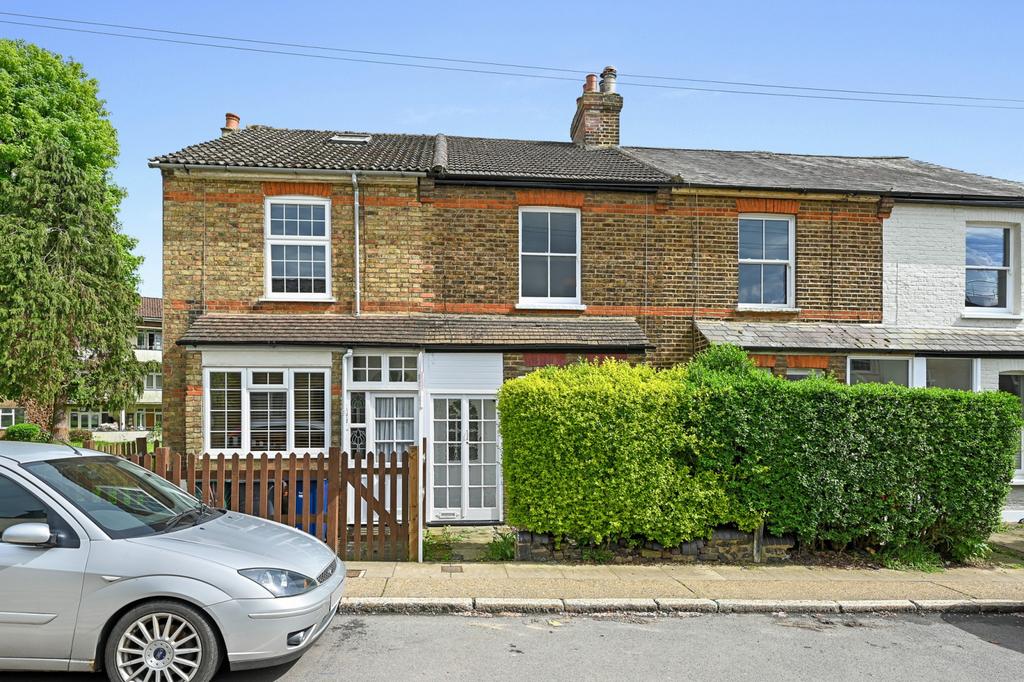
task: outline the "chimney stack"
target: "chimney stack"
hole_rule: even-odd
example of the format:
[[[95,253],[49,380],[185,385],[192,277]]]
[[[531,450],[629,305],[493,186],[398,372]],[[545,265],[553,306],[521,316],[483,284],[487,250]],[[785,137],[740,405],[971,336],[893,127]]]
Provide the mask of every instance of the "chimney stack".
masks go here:
[[[230,112],[225,114],[225,125],[221,129],[221,133],[222,137],[238,131],[240,121],[240,117],[236,114]]]
[[[572,141],[576,144],[589,147],[619,146],[620,114],[623,104],[623,99],[616,91],[616,69],[608,65],[601,73],[600,86],[596,75],[588,74],[583,89],[583,93],[577,100],[577,109],[570,128]]]

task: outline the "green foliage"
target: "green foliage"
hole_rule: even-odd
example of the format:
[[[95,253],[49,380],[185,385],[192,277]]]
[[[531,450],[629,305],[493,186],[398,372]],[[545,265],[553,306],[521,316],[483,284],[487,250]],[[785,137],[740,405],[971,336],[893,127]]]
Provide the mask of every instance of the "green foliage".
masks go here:
[[[790,383],[757,369],[731,347],[714,347],[685,367],[661,371],[614,362],[544,369],[505,384],[499,395],[509,521],[513,526],[588,543],[638,538],[670,545],[708,535],[713,527],[729,523],[749,531],[764,522],[771,533],[792,533],[809,545],[900,548],[918,545],[961,559],[976,555],[998,523],[1019,441],[1021,403],[1012,395],[996,392],[978,393],[867,384],[846,387],[827,377]]]
[[[121,233],[113,214],[105,207],[106,185],[74,164],[70,150],[55,141],[44,141],[36,154],[19,167],[6,203],[9,209],[0,214],[0,396],[39,405],[50,421],[42,425],[52,431],[63,417],[66,405],[103,406],[115,411],[131,405],[142,391],[144,375],[151,363],[137,362],[132,344],[139,301],[137,268],[142,260],[130,253],[136,242]]]
[[[466,539],[466,532],[458,531],[449,526],[445,526],[440,531],[426,530],[423,535],[422,545],[424,561],[452,562],[454,556],[454,546]]]
[[[600,546],[593,546],[589,545],[581,548],[581,557],[584,562],[600,564],[606,564],[611,562],[614,557],[613,552],[606,547]]]
[[[44,431],[38,425],[29,423],[18,423],[6,428],[3,439],[11,441],[34,442],[46,442],[49,440]]]
[[[920,543],[913,543],[900,547],[887,548],[879,556],[881,563],[887,568],[895,570],[913,570],[932,573],[943,571],[943,565],[942,558],[935,550]]]
[[[507,532],[503,532],[495,531],[494,536],[490,542],[484,548],[482,558],[485,561],[513,561],[515,558],[516,542],[516,533],[511,531]]]
[[[68,440],[71,442],[83,442],[92,440],[93,436],[93,432],[88,429],[71,429],[68,433]]]
[[[98,83],[86,74],[82,65],[29,43],[4,39],[0,43],[0,141],[0,213],[7,212],[6,198],[10,197],[17,169],[30,161],[45,141],[53,141],[72,151],[71,162],[92,180],[103,185],[102,204],[112,215],[124,192],[107,180],[107,174],[114,166],[118,152],[116,134],[99,93]]]

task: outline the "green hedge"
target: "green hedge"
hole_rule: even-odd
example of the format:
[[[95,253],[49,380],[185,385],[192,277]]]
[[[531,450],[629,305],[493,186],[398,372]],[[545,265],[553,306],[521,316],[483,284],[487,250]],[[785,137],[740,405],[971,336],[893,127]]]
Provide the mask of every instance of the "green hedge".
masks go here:
[[[7,427],[4,433],[4,439],[11,441],[38,442],[47,442],[48,439],[42,429],[38,425],[29,423],[18,423]]]
[[[588,542],[627,538],[653,540],[666,545],[709,535],[711,528],[728,523],[750,530],[764,522],[771,533],[793,533],[805,543],[898,547],[920,542],[960,558],[975,552],[998,524],[1019,440],[1021,403],[1014,396],[998,392],[978,393],[865,384],[847,387],[827,378],[788,382],[755,369],[740,349],[716,346],[687,366],[663,371],[616,362],[543,369],[505,384],[500,394],[505,486],[511,525]]]

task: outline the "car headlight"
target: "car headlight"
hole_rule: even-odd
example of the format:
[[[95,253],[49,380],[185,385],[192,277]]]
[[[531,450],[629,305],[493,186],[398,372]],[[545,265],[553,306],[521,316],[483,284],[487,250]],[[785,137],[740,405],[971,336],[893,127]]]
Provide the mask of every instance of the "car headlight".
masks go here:
[[[299,595],[315,588],[318,584],[313,579],[298,573],[282,569],[260,568],[251,568],[237,571],[243,576],[257,583],[263,587],[275,597],[286,597]]]

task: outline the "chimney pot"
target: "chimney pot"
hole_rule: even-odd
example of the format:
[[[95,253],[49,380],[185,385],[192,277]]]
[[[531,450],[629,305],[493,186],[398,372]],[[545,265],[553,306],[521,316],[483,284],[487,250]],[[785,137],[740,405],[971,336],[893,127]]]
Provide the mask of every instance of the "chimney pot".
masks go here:
[[[615,92],[616,70],[609,65],[602,71],[599,85],[595,74],[588,74],[583,88],[583,92],[576,100],[577,108],[570,127],[570,137],[575,144],[585,147],[613,147],[619,145],[620,114],[623,104],[623,97]]]
[[[601,74],[600,92],[605,93],[615,93],[616,87],[617,72],[615,68],[611,66],[606,66]]]
[[[235,132],[239,129],[240,117],[236,114],[229,112],[225,114],[225,125],[221,129],[222,136],[226,136]]]

